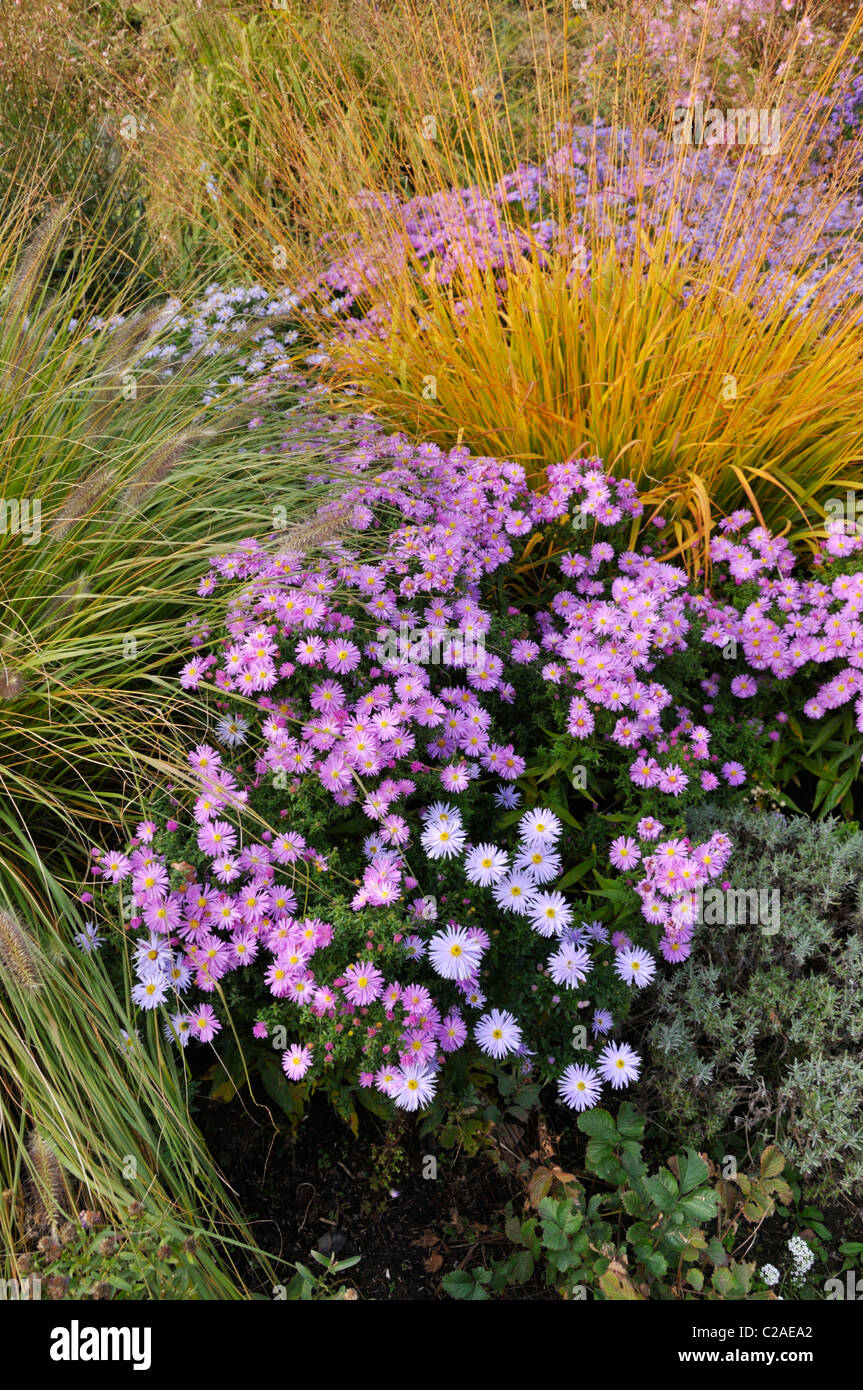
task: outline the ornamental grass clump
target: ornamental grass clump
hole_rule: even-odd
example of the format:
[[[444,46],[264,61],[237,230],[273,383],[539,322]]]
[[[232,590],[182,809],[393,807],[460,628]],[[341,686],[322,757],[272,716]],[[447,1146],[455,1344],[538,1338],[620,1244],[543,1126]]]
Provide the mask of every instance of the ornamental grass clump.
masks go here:
[[[46,1153],[53,1154],[78,1205],[123,1229],[130,1203],[152,1200],[155,1218],[175,1221],[203,1242],[190,1279],[199,1297],[239,1297],[244,1278],[217,1238],[252,1246],[188,1115],[188,1081],[158,1037],[141,1041],[128,1014],[132,981],[121,953],[110,976],[93,953],[101,939],[72,896],[85,865],[92,833],[119,825],[147,788],[184,777],[183,742],[202,733],[195,710],[174,710],[170,675],[178,660],[193,653],[206,631],[207,590],[196,593],[202,562],[249,526],[271,526],[276,502],[286,514],[310,497],[308,484],[294,488],[290,467],[275,453],[285,434],[261,394],[285,389],[283,305],[263,292],[206,302],[187,316],[140,269],[148,294],[130,295],[136,275],[120,277],[127,288],[104,299],[118,252],[109,234],[109,205],[85,218],[76,202],[46,203],[38,180],[13,186],[0,206],[0,622],[0,1179],[16,1205],[2,1210],[3,1245],[12,1278],[29,1249]],[[305,455],[294,422],[294,463],[315,457],[314,446]],[[74,1223],[79,1208],[71,1200],[62,1215]],[[72,937],[88,959],[69,952]]]
[[[348,384],[380,419],[448,449],[457,443],[522,464],[535,484],[561,458],[597,456],[619,476],[633,476],[648,506],[674,519],[686,564],[703,560],[714,519],[746,504],[769,528],[808,538],[832,489],[854,483],[863,453],[859,172],[862,135],[854,100],[861,16],[837,43],[776,4],[750,7],[743,35],[730,33],[728,6],[680,7],[680,60],[658,85],[652,30],[639,6],[631,21],[597,15],[617,54],[597,67],[579,15],[543,9],[537,29],[560,40],[533,46],[534,137],[509,112],[509,90],[524,90],[497,44],[494,18],[455,4],[429,17],[404,0],[403,66],[354,65],[329,28],[313,43],[290,12],[266,26],[266,43],[243,42],[243,81],[231,87],[232,122],[219,126],[203,82],[194,87],[186,157],[207,150],[206,222],[250,259],[258,276],[298,287],[305,311],[305,343],[336,393]],[[267,171],[239,167],[235,144],[238,125],[267,156]],[[382,82],[395,115],[381,130],[378,99]],[[657,41],[668,39],[672,11],[665,5]],[[764,62],[753,86],[750,38]],[[369,16],[370,31],[393,22]]]
[[[128,284],[95,314],[91,308],[117,250],[110,238],[110,201],[85,219],[78,205],[46,202],[37,182],[14,186],[0,207],[0,625],[0,835],[3,843],[0,886],[24,913],[70,914],[66,896],[79,871],[70,861],[86,852],[92,825],[117,823],[134,777],[164,779],[182,760],[171,722],[168,675],[182,652],[194,650],[196,624],[183,631],[183,616],[206,623],[206,594],[195,595],[202,557],[227,545],[238,531],[270,525],[276,501],[288,511],[307,499],[276,452],[285,425],[259,406],[261,389],[289,389],[277,366],[285,357],[283,304],[260,291],[225,304],[204,300],[198,318],[151,286],[148,297],[130,297]],[[220,312],[216,326],[205,315]]]
[[[130,980],[107,970],[94,945],[95,933],[84,930],[73,944],[59,923],[50,928],[4,909],[0,914],[0,1176],[4,1196],[0,1216],[3,1245],[2,1278],[18,1278],[28,1269],[37,1240],[54,1239],[66,1225],[79,1234],[105,1224],[125,1234],[141,1212],[197,1243],[187,1280],[199,1299],[248,1297],[248,1277],[272,1281],[272,1271],[256,1250],[233,1199],[188,1113],[188,1080],[151,1027],[142,1036],[127,1012]]]

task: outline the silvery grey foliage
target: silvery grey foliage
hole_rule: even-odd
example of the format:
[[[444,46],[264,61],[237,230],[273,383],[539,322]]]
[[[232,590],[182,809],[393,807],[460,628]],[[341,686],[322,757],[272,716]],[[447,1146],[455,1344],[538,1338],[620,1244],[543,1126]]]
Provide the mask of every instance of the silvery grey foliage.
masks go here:
[[[657,1013],[648,1031],[649,1066],[657,1101],[683,1134],[701,1143],[728,1133],[743,1135],[754,1150],[776,1141],[807,1181],[808,1191],[835,1198],[837,1193],[863,1198],[863,833],[854,825],[742,809],[722,814],[722,827],[735,843],[729,869],[732,885],[782,891],[781,930],[767,937],[753,924],[697,925],[690,960],[656,987]],[[700,807],[691,813],[688,829],[693,839],[705,839],[717,823],[716,813]]]

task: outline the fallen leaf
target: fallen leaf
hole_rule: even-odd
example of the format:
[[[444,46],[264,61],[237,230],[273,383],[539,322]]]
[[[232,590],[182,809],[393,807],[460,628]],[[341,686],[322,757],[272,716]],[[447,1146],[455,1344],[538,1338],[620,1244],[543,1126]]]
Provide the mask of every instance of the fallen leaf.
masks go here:
[[[553,1174],[551,1170],[541,1166],[532,1175],[528,1185],[529,1199],[533,1207],[538,1208],[540,1203],[549,1193],[553,1182]]]

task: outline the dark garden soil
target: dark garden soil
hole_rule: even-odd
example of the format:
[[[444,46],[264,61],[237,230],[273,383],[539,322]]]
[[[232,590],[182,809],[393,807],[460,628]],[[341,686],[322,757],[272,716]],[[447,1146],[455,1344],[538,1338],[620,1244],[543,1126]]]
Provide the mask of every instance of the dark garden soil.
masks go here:
[[[440,1286],[442,1274],[511,1253],[503,1233],[503,1208],[512,1199],[518,1212],[525,1205],[526,1185],[513,1171],[526,1160],[531,1169],[540,1162],[542,1138],[536,1118],[525,1127],[500,1125],[493,1144],[486,1152],[442,1151],[418,1137],[416,1124],[383,1121],[362,1112],[357,1137],[322,1098],[316,1098],[295,1132],[274,1126],[272,1104],[202,1102],[197,1120],[213,1155],[236,1192],[260,1248],[272,1256],[317,1267],[309,1255],[313,1248],[342,1259],[357,1254],[361,1261],[343,1276],[365,1300],[429,1300],[446,1297]],[[541,1285],[507,1294],[512,1298],[550,1297],[548,1289]],[[287,1284],[294,1272],[287,1269],[281,1278]]]

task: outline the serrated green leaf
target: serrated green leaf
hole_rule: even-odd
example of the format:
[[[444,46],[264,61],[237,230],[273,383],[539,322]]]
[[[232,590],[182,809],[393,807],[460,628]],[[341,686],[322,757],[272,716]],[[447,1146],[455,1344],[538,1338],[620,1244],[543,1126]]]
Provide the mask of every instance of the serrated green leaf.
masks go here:
[[[685,1216],[689,1220],[701,1223],[709,1219],[715,1215],[718,1207],[718,1196],[712,1192],[704,1192],[690,1195],[680,1201],[679,1209]]]
[[[532,1254],[527,1250],[519,1252],[514,1258],[512,1265],[513,1282],[520,1284],[526,1284],[533,1276],[535,1263]]]
[[[474,1279],[467,1271],[456,1270],[444,1275],[441,1282],[446,1293],[451,1297],[460,1301],[489,1301],[489,1295]]]
[[[657,1208],[662,1212],[671,1212],[678,1206],[678,1189],[677,1184],[673,1176],[668,1170],[663,1168],[655,1175],[649,1176],[643,1179],[643,1187]]]
[[[613,1118],[606,1110],[598,1108],[583,1112],[578,1116],[577,1125],[581,1132],[596,1139],[600,1139],[613,1146],[618,1142],[618,1131]]]
[[[644,1202],[640,1195],[636,1192],[630,1189],[622,1192],[621,1197],[621,1202],[624,1209],[628,1215],[635,1216],[640,1216],[644,1214]]]
[[[626,1140],[639,1140],[643,1138],[646,1121],[635,1109],[631,1102],[624,1101],[619,1110],[616,1123],[619,1134]]]
[[[678,1163],[680,1187],[681,1193],[686,1194],[703,1185],[709,1178],[709,1166],[695,1151],[688,1150],[678,1156]]]

